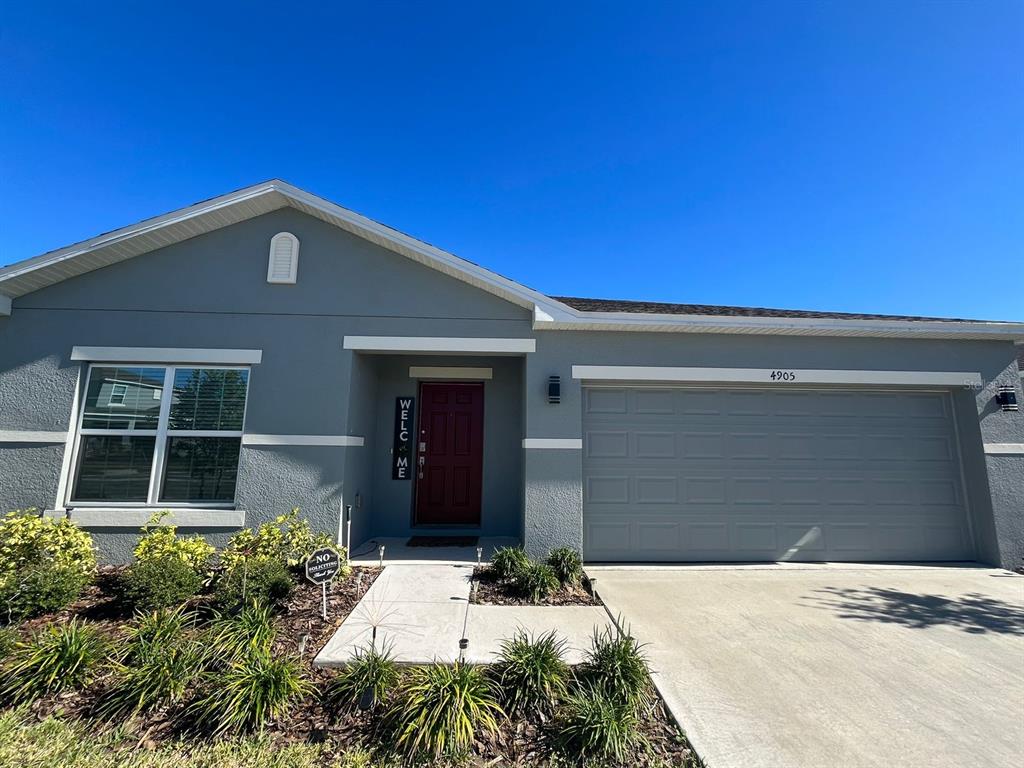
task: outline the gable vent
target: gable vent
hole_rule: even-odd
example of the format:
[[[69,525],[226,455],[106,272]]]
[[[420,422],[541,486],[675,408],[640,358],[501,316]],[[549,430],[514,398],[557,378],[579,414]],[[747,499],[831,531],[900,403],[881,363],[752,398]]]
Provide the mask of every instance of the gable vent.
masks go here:
[[[299,240],[293,234],[286,232],[280,232],[271,239],[268,272],[267,279],[268,283],[291,284],[296,283],[298,257],[299,253]]]

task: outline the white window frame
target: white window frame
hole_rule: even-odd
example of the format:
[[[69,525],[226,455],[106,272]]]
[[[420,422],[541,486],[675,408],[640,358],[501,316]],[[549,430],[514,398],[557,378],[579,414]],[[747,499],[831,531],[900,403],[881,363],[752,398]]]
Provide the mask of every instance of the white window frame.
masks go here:
[[[128,385],[123,383],[116,383],[116,382],[111,385],[111,391],[109,396],[107,406],[124,406],[128,390]],[[114,402],[115,393],[119,395],[120,398],[118,402]]]
[[[248,408],[248,388],[252,373],[251,366],[195,364],[175,364],[144,362],[113,362],[91,361],[89,366],[78,408],[75,425],[75,433],[63,501],[64,508],[135,508],[222,509],[235,507],[236,500],[220,502],[160,502],[159,495],[165,472],[167,442],[170,437],[242,437]],[[81,456],[81,437],[89,435],[147,437],[155,437],[154,452],[146,501],[118,501],[102,500],[86,501],[74,499]],[[156,430],[107,429],[87,428],[82,427],[92,374],[96,367],[147,368],[164,368],[163,394]],[[179,369],[228,370],[247,370],[242,430],[169,430],[169,418],[175,372]]]

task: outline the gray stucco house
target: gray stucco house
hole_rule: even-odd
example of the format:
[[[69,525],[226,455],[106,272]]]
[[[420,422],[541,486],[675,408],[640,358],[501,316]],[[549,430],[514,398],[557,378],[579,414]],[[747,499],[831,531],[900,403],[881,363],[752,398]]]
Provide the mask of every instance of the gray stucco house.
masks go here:
[[[68,517],[94,532],[107,559],[123,559],[153,509],[171,509],[179,525],[208,534],[218,544],[242,525],[253,525],[298,505],[319,529],[338,534],[345,544],[376,538],[440,532],[519,538],[534,554],[556,545],[580,547],[589,561],[980,561],[1012,567],[1024,556],[1024,411],[1010,410],[1011,392],[1022,401],[1017,345],[1024,341],[1024,324],[549,297],[290,185],[272,180],[0,269],[0,508],[35,507]],[[351,506],[351,542],[345,541],[344,507]]]

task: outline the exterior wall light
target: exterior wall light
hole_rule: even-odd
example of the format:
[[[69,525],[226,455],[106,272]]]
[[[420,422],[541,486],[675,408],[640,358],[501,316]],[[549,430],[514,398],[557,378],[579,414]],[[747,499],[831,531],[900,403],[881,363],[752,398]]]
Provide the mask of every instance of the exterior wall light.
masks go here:
[[[561,381],[560,376],[550,376],[548,380],[547,396],[549,404],[559,404],[561,401]]]
[[[1002,385],[998,387],[995,399],[997,403],[1003,411],[1018,411],[1019,407],[1015,387],[1008,385]]]

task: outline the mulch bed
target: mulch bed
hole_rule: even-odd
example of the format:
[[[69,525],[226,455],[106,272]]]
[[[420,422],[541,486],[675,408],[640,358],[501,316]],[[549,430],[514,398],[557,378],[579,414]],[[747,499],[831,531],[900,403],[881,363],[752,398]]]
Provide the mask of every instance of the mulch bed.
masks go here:
[[[326,680],[327,674],[312,666],[313,659],[367,591],[382,570],[376,567],[355,567],[350,578],[333,584],[328,593],[328,620],[322,618],[322,589],[300,577],[294,590],[275,618],[276,635],[273,648],[275,654],[300,656],[304,667],[319,689]],[[124,567],[106,566],[100,569],[94,583],[87,588],[80,599],[62,611],[33,618],[20,624],[17,629],[23,634],[38,630],[51,623],[67,621],[76,616],[96,625],[115,642],[120,638],[126,625],[133,618],[134,610],[118,597],[120,579]],[[112,678],[108,673],[97,678],[87,689],[77,692],[71,691],[39,698],[31,704],[30,709],[40,721],[50,715],[87,718],[109,687]],[[294,709],[286,722],[270,724],[269,730],[288,742],[307,740],[325,732],[322,723],[326,716],[316,700],[302,703]],[[140,736],[139,746],[152,748],[161,740],[184,735],[173,710],[157,709],[137,719],[135,727]],[[201,595],[190,601],[190,605],[202,614],[213,608],[210,595]],[[357,718],[344,726],[347,733],[359,725]],[[97,721],[96,731],[104,727]]]
[[[328,620],[322,618],[321,588],[302,579],[276,618],[275,654],[300,654],[306,671],[318,691],[323,691],[337,671],[314,668],[311,661],[382,571],[375,567],[358,567],[351,578],[333,585],[329,593]],[[384,740],[379,714],[355,710],[338,711],[314,695],[296,703],[284,718],[268,723],[265,732],[273,743],[328,743],[339,757],[356,746],[372,749]],[[480,768],[507,766],[538,768],[568,765],[566,759],[551,754],[550,724],[535,716],[506,719],[495,734],[481,735],[465,765]],[[65,621],[76,615],[102,627],[113,639],[118,637],[134,611],[116,597],[121,568],[105,567],[81,599],[66,610],[24,622],[19,630],[33,630],[55,621]],[[641,721],[641,731],[647,743],[620,763],[604,762],[602,766],[630,768],[696,767],[700,765],[659,699]],[[29,707],[34,716],[41,720],[48,716],[80,718],[98,733],[108,727],[90,716],[112,681],[109,673],[94,681],[86,690],[43,697]],[[179,709],[169,708],[150,711],[129,725],[138,749],[151,750],[176,739],[207,738],[197,726],[183,721]],[[476,603],[518,605],[526,603],[506,594],[507,588],[482,574],[475,574],[479,587]],[[544,605],[599,605],[585,589],[561,590]],[[192,602],[201,613],[210,608],[210,597],[202,596]],[[443,763],[420,763],[423,768],[447,766]]]
[[[562,586],[546,599],[538,603],[520,595],[509,582],[497,580],[488,566],[474,568],[470,600],[471,604],[518,606],[534,605],[553,606],[599,606],[603,603],[591,592],[589,579],[584,575],[582,586]]]
[[[328,620],[322,619],[322,592],[320,587],[302,579],[276,618],[275,625],[277,632],[273,649],[275,655],[299,654],[307,666],[311,668],[312,660],[358,603],[383,569],[376,567],[355,567],[351,577],[331,585],[328,591]]]

